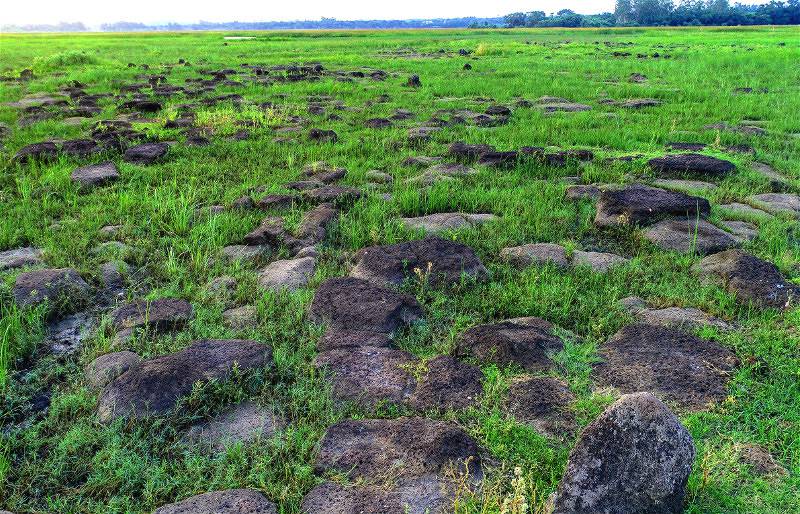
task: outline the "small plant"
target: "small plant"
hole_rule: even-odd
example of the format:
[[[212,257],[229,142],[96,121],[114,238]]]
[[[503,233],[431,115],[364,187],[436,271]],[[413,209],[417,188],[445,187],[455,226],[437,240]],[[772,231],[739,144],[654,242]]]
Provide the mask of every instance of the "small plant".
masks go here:
[[[74,50],[70,50],[43,57],[36,57],[33,62],[33,68],[42,71],[50,71],[64,67],[68,67],[99,64],[99,60],[95,57],[83,51]]]

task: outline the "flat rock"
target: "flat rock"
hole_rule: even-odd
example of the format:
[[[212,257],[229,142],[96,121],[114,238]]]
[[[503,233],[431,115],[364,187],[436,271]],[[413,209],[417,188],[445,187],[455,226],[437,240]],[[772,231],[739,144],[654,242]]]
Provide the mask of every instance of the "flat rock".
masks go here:
[[[323,203],[308,211],[303,217],[297,231],[297,237],[310,242],[315,243],[320,242],[325,239],[328,227],[338,220],[341,213],[341,211],[337,209],[331,204]]]
[[[644,233],[644,237],[662,249],[682,253],[695,253],[701,255],[707,255],[739,246],[741,242],[732,235],[703,219],[690,220],[684,219],[676,220],[669,219],[663,220],[648,228]]]
[[[755,444],[744,443],[733,445],[740,461],[751,468],[753,473],[760,476],[786,476],[788,472],[769,452],[766,448]]]
[[[560,112],[582,112],[592,110],[591,106],[584,104],[569,102],[552,102],[548,103],[538,104],[536,107],[547,113]]]
[[[635,317],[638,323],[662,326],[689,331],[705,327],[712,327],[723,331],[734,330],[733,326],[721,319],[706,313],[699,309],[688,307],[649,308],[642,298],[634,297],[629,297],[619,301],[621,307]]]
[[[13,161],[20,163],[28,163],[34,161],[50,161],[56,158],[58,154],[58,148],[54,142],[41,142],[27,145],[20,149],[14,156]]]
[[[356,264],[352,271],[351,276],[364,279],[380,285],[399,285],[409,278],[424,276],[424,279],[434,285],[450,285],[458,283],[463,276],[481,281],[487,278],[488,272],[472,249],[461,243],[436,237],[428,237],[424,239],[390,245],[369,247],[359,250],[354,257]]]
[[[163,506],[155,510],[153,514],[277,514],[277,508],[275,504],[269,501],[258,491],[247,489],[232,489],[205,493],[191,497],[179,502]]]
[[[60,269],[47,269],[24,272],[17,276],[12,292],[15,301],[21,307],[32,307],[40,305],[46,302],[50,304],[50,311],[67,312],[86,303],[89,299],[90,287],[73,268],[62,268]]]
[[[309,309],[309,316],[312,321],[328,325],[334,328],[348,330],[360,330],[384,333],[391,333],[410,324],[423,316],[422,308],[412,296],[379,286],[362,279],[350,277],[330,278],[318,287]]]
[[[791,185],[787,178],[769,165],[761,162],[752,162],[752,169],[767,180],[774,192],[778,192],[783,191],[792,186]]]
[[[573,434],[577,426],[572,406],[576,398],[565,383],[552,377],[543,377],[525,376],[511,381],[504,407],[520,422],[533,426],[539,433],[551,437],[561,438]]]
[[[730,231],[733,236],[743,243],[751,241],[758,237],[759,231],[758,226],[748,222],[727,220],[722,222],[722,225]]]
[[[194,424],[187,431],[184,436],[184,441],[193,445],[205,446],[216,452],[224,451],[227,446],[238,443],[246,443],[261,438],[267,439],[273,436],[283,425],[282,420],[276,416],[271,409],[262,407],[251,401],[245,401],[233,407],[228,409],[211,419]]]
[[[117,330],[129,330],[144,328],[157,332],[163,332],[173,330],[179,330],[193,317],[193,309],[190,303],[181,299],[164,298],[151,301],[139,300],[124,304],[111,313],[112,326]]]
[[[569,266],[569,259],[567,258],[566,249],[561,245],[550,243],[534,243],[513,247],[505,248],[501,250],[500,254],[501,258],[518,267],[525,267],[533,265],[539,265],[552,264],[561,268],[565,268]]]
[[[416,492],[413,488],[399,488],[390,490],[383,486],[365,485],[345,486],[332,482],[326,482],[311,490],[302,501],[300,512],[306,514],[430,514],[430,503],[423,491]]]
[[[618,189],[607,189],[603,191],[597,205],[597,213],[595,219],[595,224],[602,227],[618,225],[649,225],[669,216],[686,217],[693,219],[710,214],[710,205],[708,201],[702,198],[678,192],[668,191],[638,184],[634,184]]]
[[[139,365],[142,361],[141,357],[135,353],[130,351],[120,351],[106,354],[99,356],[86,366],[85,373],[87,382],[92,389],[101,389],[122,374],[131,368]]]
[[[258,265],[260,263],[268,259],[272,253],[272,248],[267,245],[231,245],[223,248],[220,252],[220,259],[227,263],[242,262],[246,262]]]
[[[409,399],[410,406],[419,410],[439,410],[439,411],[464,409],[476,405],[483,394],[483,373],[477,367],[461,362],[450,356],[437,356],[426,363],[426,369],[419,379],[415,390]]]
[[[783,309],[796,302],[800,291],[800,287],[788,282],[775,265],[738,249],[732,249],[708,256],[695,265],[694,269],[702,280],[717,284],[736,296],[738,302],[745,304],[752,302],[761,307]]]
[[[360,189],[354,187],[334,185],[327,185],[303,191],[302,195],[305,200],[314,203],[330,203],[335,205],[346,206],[350,206],[365,195]]]
[[[292,291],[306,286],[313,275],[317,261],[312,257],[303,257],[294,259],[273,261],[258,273],[258,282],[260,286],[266,289],[277,290],[288,290]]]
[[[719,207],[739,216],[751,216],[773,218],[774,216],[765,211],[753,207],[749,205],[736,202],[726,204],[721,204]]]
[[[258,311],[256,307],[251,305],[246,305],[225,310],[222,314],[223,324],[226,328],[234,330],[239,330],[258,325]]]
[[[180,399],[191,393],[194,383],[225,379],[235,366],[242,371],[264,367],[272,362],[272,349],[265,344],[249,340],[200,340],[181,351],[149,359],[123,373],[106,386],[100,397],[98,405],[98,416],[104,423],[119,417],[141,417],[151,414],[162,414],[172,409]]]
[[[673,190],[686,191],[698,190],[706,192],[718,189],[717,185],[709,182],[694,180],[670,179],[657,179],[653,181],[654,185],[660,188]]]
[[[422,230],[426,232],[434,234],[448,230],[456,230],[466,228],[472,228],[499,219],[494,214],[450,213],[437,213],[425,216],[409,218],[401,218],[400,221],[407,229],[416,230]]]
[[[572,200],[585,200],[583,199],[596,200],[601,196],[602,190],[597,185],[571,185],[566,188],[565,193],[565,198]]]
[[[736,170],[736,166],[732,162],[714,157],[693,153],[687,153],[685,154],[672,154],[657,158],[651,159],[648,164],[652,170],[658,173],[681,175],[696,175],[723,178]]]
[[[570,454],[564,474],[547,510],[548,514],[600,513],[651,514],[677,514],[683,512],[686,486],[696,453],[691,435],[672,412],[660,401],[649,393],[639,393],[624,396],[605,410],[599,417],[585,428]]]
[[[169,149],[169,143],[145,143],[139,145],[133,146],[127,149],[123,155],[123,159],[127,162],[138,164],[152,164],[165,157]]]
[[[332,328],[328,328],[317,343],[317,349],[321,352],[337,349],[354,348],[365,346],[376,347],[384,347],[388,348],[393,347],[393,340],[387,333],[362,330],[351,330]]]
[[[110,161],[99,164],[86,166],[78,168],[72,172],[71,179],[85,188],[95,187],[105,185],[117,180],[120,178],[116,165]]]
[[[603,345],[599,351],[602,362],[595,366],[593,375],[598,385],[614,387],[624,393],[648,391],[689,410],[700,410],[723,400],[727,395],[727,383],[737,363],[734,354],[715,342],[702,339],[679,330],[662,326],[638,323],[624,327]]]
[[[749,201],[768,212],[774,214],[787,214],[797,218],[800,217],[800,195],[785,193],[766,193],[749,197]]]
[[[541,372],[549,370],[552,366],[551,356],[564,348],[564,342],[553,333],[553,325],[543,319],[532,317],[510,319],[495,323],[475,326],[467,330],[457,339],[455,353],[459,356],[471,356],[482,362],[494,363],[504,366],[511,364],[516,364],[529,371]]]
[[[603,252],[596,252],[575,250],[572,254],[572,266],[587,266],[597,273],[607,273],[611,268],[625,264],[630,260],[626,258],[615,254]]]
[[[42,250],[31,247],[23,247],[0,252],[0,272],[13,269],[29,266],[34,266],[42,264]]]

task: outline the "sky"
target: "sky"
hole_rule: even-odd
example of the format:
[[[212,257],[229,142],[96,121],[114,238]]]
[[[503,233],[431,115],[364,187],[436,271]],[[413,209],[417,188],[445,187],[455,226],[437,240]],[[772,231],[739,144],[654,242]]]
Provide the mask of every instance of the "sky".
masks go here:
[[[408,0],[398,1],[376,0],[279,0],[138,0],[131,2],[115,0],[2,0],[0,10],[0,24],[52,24],[60,22],[82,22],[91,27],[109,22],[128,21],[145,23],[215,21],[281,21],[317,19],[327,17],[345,20],[439,18],[468,16],[487,17],[501,16],[512,12],[540,10],[550,13],[567,8],[586,14],[613,10],[614,0]]]

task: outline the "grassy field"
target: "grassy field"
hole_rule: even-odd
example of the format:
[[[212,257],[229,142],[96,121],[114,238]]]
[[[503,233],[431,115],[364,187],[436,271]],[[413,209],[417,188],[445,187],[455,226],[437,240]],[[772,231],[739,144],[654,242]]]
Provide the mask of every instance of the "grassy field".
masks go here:
[[[35,76],[28,82],[0,82],[0,121],[10,128],[0,155],[0,251],[32,245],[43,250],[48,268],[73,267],[94,285],[102,262],[124,259],[140,278],[129,294],[188,299],[196,316],[179,333],[136,337],[120,348],[104,316],[96,333],[68,358],[44,350],[45,322],[43,311],[17,308],[10,292],[20,269],[0,272],[0,438],[0,507],[16,513],[139,513],[209,490],[250,487],[260,490],[285,513],[299,512],[300,500],[319,480],[314,473],[315,447],[329,425],[348,417],[397,417],[405,409],[379,406],[376,412],[334,403],[326,380],[312,365],[321,329],[304,318],[315,289],[326,278],[347,274],[348,255],[362,247],[420,238],[422,234],[402,227],[397,218],[455,211],[496,214],[497,222],[448,234],[473,248],[490,271],[491,281],[445,289],[410,283],[406,288],[423,304],[427,321],[401,336],[399,347],[425,359],[452,351],[457,335],[475,324],[524,316],[539,316],[577,335],[558,356],[554,372],[579,397],[574,409],[580,426],[590,423],[614,398],[613,392],[594,388],[589,374],[600,344],[633,319],[616,305],[618,300],[635,294],[655,306],[693,306],[737,325],[736,331],[699,330],[735,353],[741,363],[729,382],[727,400],[703,412],[678,412],[697,444],[697,458],[688,484],[687,513],[800,513],[800,308],[781,312],[743,307],[720,287],[700,284],[690,269],[701,257],[660,251],[633,229],[601,230],[593,226],[594,203],[564,199],[569,176],[587,183],[627,183],[648,178],[647,158],[664,155],[666,142],[707,142],[705,153],[733,161],[738,170],[704,194],[712,204],[711,220],[736,219],[757,223],[760,234],[744,247],[800,284],[800,227],[792,216],[733,216],[718,207],[771,189],[767,180],[752,169],[753,161],[768,163],[786,177],[793,192],[800,187],[800,38],[798,27],[754,28],[253,33],[254,39],[224,40],[222,33],[0,35],[0,73],[12,76],[29,67]],[[195,102],[196,123],[212,134],[210,146],[173,145],[165,162],[145,166],[127,163],[112,153],[122,179],[86,193],[70,180],[71,171],[91,160],[62,156],[49,163],[16,164],[11,159],[20,148],[35,141],[84,138],[95,121],[117,117],[116,101],[101,100],[102,113],[76,126],[57,117],[18,127],[21,110],[6,105],[34,92],[54,92],[76,80],[90,93],[118,93],[121,85],[142,82],[139,74],[165,74],[169,84],[181,86],[204,70],[318,62],[329,70],[383,69],[387,79],[322,80],[218,87],[213,94],[241,94],[241,106],[228,101],[208,106],[178,94],[164,101],[164,109],[133,124],[151,140],[184,141],[183,130],[164,128],[164,122],[179,116],[179,104]],[[258,287],[255,266],[224,263],[217,258],[221,248],[238,242],[266,216],[261,210],[227,210],[213,216],[195,214],[212,205],[229,206],[241,196],[285,192],[281,184],[297,179],[304,165],[319,160],[348,169],[344,182],[368,193],[345,213],[321,245],[317,268],[308,288],[276,293]],[[274,372],[198,387],[177,413],[145,420],[101,424],[96,417],[97,393],[87,387],[83,370],[97,355],[126,348],[146,358],[179,350],[197,338],[251,338],[274,347]],[[557,486],[574,440],[548,439],[506,413],[501,402],[518,368],[484,365],[484,394],[476,408],[428,416],[454,420],[484,449],[487,475],[482,488],[459,503],[458,512],[515,512],[508,503],[521,496],[536,513]],[[421,170],[401,164],[408,156],[442,156],[453,141],[491,144],[504,151],[527,145],[594,151],[594,161],[557,167],[527,161],[507,171],[477,166],[477,174],[425,188],[407,180]],[[181,443],[181,431],[192,422],[246,396],[275,407],[289,422],[279,436],[209,455]],[[549,241],[573,249],[609,251],[632,259],[604,274],[540,265],[517,270],[498,257],[504,247]],[[447,126],[421,146],[408,146],[406,133],[443,109],[482,110],[494,103],[513,106],[509,123],[493,127]],[[231,331],[221,323],[225,305],[208,292],[206,283],[225,274],[236,278],[235,304],[257,306],[258,325]],[[788,473],[761,476],[739,458],[742,444],[755,444],[767,450]],[[542,96],[562,97],[591,106],[591,111],[547,114],[536,108],[513,107],[519,97],[533,101]],[[390,115],[400,108],[415,115],[382,131],[364,127],[364,120]],[[703,127],[722,122],[733,125],[752,119],[767,132],[760,136]],[[324,96],[343,103],[347,109],[308,114],[308,98]],[[654,98],[661,105],[628,110],[602,99]],[[336,130],[339,142],[318,144],[306,140],[310,127]],[[120,245],[102,247],[101,227],[121,224]],[[390,185],[367,185],[368,170],[383,170],[395,178]],[[294,124],[293,115],[304,118],[302,133],[276,133],[275,128]],[[756,155],[724,152],[725,145],[752,145]],[[252,136],[243,142],[227,138],[244,126]],[[404,85],[410,74],[419,74],[421,88]],[[286,215],[291,226],[298,224],[303,208]],[[643,83],[628,80],[633,73],[648,77]],[[640,154],[630,162],[605,159]],[[287,143],[273,142],[276,135],[296,139]],[[523,480],[511,482],[518,467]]]

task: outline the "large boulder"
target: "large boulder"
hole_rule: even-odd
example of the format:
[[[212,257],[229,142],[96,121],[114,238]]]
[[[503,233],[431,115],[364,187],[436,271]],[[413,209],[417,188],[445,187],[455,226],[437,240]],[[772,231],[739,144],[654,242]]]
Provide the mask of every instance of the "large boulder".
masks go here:
[[[651,159],[647,164],[656,172],[665,174],[684,175],[696,175],[718,177],[722,178],[734,171],[736,167],[732,162],[714,157],[693,153],[688,153],[684,154],[673,154],[662,157]]]
[[[533,317],[511,319],[495,323],[480,325],[470,328],[459,337],[456,343],[456,354],[462,356],[471,356],[483,362],[490,362],[502,365],[517,364],[530,371],[547,371],[552,365],[551,355],[563,350],[564,342],[553,333],[553,325],[545,320]]]
[[[163,414],[173,408],[180,399],[190,394],[195,383],[225,379],[236,365],[241,372],[263,367],[271,362],[272,349],[265,344],[249,340],[200,340],[181,351],[149,359],[123,373],[106,386],[99,399],[98,414],[101,421],[106,422],[119,417],[143,417],[149,414]]]
[[[605,513],[626,514],[677,514],[683,512],[686,484],[695,458],[695,447],[691,436],[675,415],[660,401],[649,393],[638,393],[624,396],[608,408],[593,422],[584,429],[570,454],[564,475],[548,509],[549,514]]]
[[[179,502],[163,506],[155,510],[153,514],[277,514],[277,506],[265,498],[260,492],[249,489],[235,489],[231,490],[216,491],[205,493],[191,497]]]
[[[634,184],[618,189],[607,189],[603,191],[597,204],[597,211],[595,219],[595,224],[602,227],[620,225],[648,225],[671,216],[693,219],[706,216],[710,213],[710,204],[706,199],[638,184]]]
[[[727,397],[727,383],[738,361],[733,353],[715,342],[699,338],[679,330],[662,326],[637,323],[622,328],[600,348],[599,353],[602,361],[595,366],[592,374],[599,385],[613,387],[624,393],[649,391],[686,409],[700,410]]]
[[[318,287],[309,309],[309,317],[315,322],[325,324],[337,329],[370,331],[384,333],[391,333],[421,318],[423,314],[421,306],[412,296],[400,293],[393,290],[375,285],[365,280],[351,277],[329,278]]]
[[[379,285],[399,285],[409,278],[415,278],[428,281],[431,285],[451,285],[459,282],[463,276],[481,280],[487,278],[488,272],[472,249],[464,244],[436,237],[428,238],[391,245],[367,247],[356,253],[355,259],[357,263],[351,272],[351,276],[364,279]]]
[[[71,311],[87,302],[89,297],[90,287],[73,268],[61,268],[59,269],[47,269],[25,272],[17,275],[12,292],[14,299],[20,307],[32,307],[40,305],[46,302],[50,304],[50,310],[64,312]]]
[[[775,265],[738,249],[732,249],[708,256],[696,264],[694,268],[702,280],[717,284],[735,296],[740,303],[746,304],[751,302],[762,307],[784,309],[795,303],[800,295],[800,287],[788,282]]]
[[[665,219],[649,227],[644,233],[644,237],[662,249],[682,253],[695,253],[701,255],[706,255],[729,249],[740,245],[740,241],[728,232],[717,227],[703,219]]]

